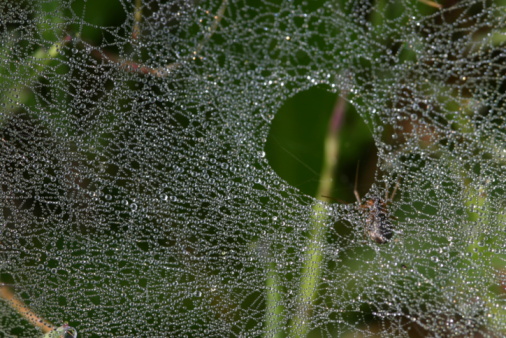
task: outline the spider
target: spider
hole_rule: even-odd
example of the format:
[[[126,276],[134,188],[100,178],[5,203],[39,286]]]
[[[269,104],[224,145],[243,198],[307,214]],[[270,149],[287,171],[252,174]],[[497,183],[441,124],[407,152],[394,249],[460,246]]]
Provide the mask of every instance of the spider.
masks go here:
[[[368,199],[363,204],[357,188],[358,180],[358,164],[357,166],[354,190],[354,194],[358,203],[358,208],[363,210],[368,214],[365,222],[364,233],[366,237],[368,237],[375,242],[379,244],[383,244],[389,242],[393,235],[393,226],[390,219],[394,218],[388,210],[387,205],[392,202],[400,183],[398,181],[391,195],[388,197],[388,186],[386,190],[385,198],[375,197]],[[327,196],[321,196],[326,198],[335,199],[334,197]]]
[[[379,244],[383,244],[389,242],[393,235],[393,227],[391,221],[392,216],[387,208],[387,204],[392,202],[400,183],[398,181],[391,195],[388,197],[388,186],[387,188],[384,199],[378,197],[374,197],[367,200],[362,204],[357,188],[358,166],[357,167],[357,173],[355,181],[354,194],[357,200],[359,209],[366,210],[367,214],[364,230],[365,235],[367,236],[375,242]]]

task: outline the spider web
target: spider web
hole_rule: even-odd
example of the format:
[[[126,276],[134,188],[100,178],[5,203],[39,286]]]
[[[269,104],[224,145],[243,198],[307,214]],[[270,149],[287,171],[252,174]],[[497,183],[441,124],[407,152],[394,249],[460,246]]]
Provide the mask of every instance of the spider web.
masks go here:
[[[68,323],[82,336],[310,336],[314,337],[391,336],[500,336],[506,334],[505,163],[506,146],[504,101],[506,14],[504,1],[309,1],[45,1],[5,1],[0,4],[0,185],[0,283],[0,331],[3,336],[37,336]],[[301,191],[275,172],[264,149],[274,120],[286,101],[316,86],[345,99],[367,125],[378,153],[378,164],[370,178],[375,182],[360,203],[385,196],[399,185],[395,198],[385,205],[395,235],[385,244],[374,243],[363,232],[370,210],[354,204],[329,203]]]

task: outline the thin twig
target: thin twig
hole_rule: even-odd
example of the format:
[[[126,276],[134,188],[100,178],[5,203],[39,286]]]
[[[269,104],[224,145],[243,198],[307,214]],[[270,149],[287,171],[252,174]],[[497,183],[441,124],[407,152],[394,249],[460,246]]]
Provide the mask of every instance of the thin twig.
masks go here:
[[[228,5],[228,0],[222,0],[222,2],[219,9],[218,10],[217,14],[214,16],[214,20],[210,27],[208,32],[201,41],[194,52],[194,56],[198,55],[205,45],[217,30],[222,19],[224,17],[225,11]]]
[[[224,17],[225,11],[228,5],[228,0],[223,0],[208,31],[192,53],[181,61],[171,63],[162,67],[151,67],[138,62],[127,60],[121,60],[116,56],[104,51],[94,50],[91,54],[98,59],[117,64],[120,68],[134,73],[147,74],[159,77],[166,77],[175,70],[181,67],[183,63],[190,60],[194,60],[203,49],[207,43],[217,30],[222,19]],[[139,38],[140,29],[139,25],[142,19],[142,0],[136,0],[134,16],[134,25],[132,33],[132,37],[134,40]]]
[[[136,41],[139,37],[140,33],[140,25],[142,18],[142,0],[135,0],[134,19],[134,23],[132,33],[132,39]]]
[[[121,61],[116,58],[108,56],[108,59],[120,65],[120,67],[129,71],[144,74],[149,74],[158,77],[166,77],[174,70],[182,66],[185,61],[194,59],[198,56],[210,39],[218,29],[220,23],[224,16],[228,4],[228,0],[223,0],[214,18],[214,20],[204,37],[198,44],[196,48],[191,55],[181,61],[175,62],[162,67],[153,68],[137,62],[131,61]],[[141,0],[136,0],[136,8],[134,16],[135,22],[132,35],[135,40],[139,35],[135,35],[139,28],[139,24],[142,18],[141,5]],[[103,59],[103,53],[96,54],[100,56],[99,59]]]
[[[429,0],[418,0],[421,2],[427,5],[438,9],[442,9],[443,7],[442,5],[433,1]]]
[[[26,319],[34,326],[40,329],[43,333],[47,333],[51,331],[55,326],[42,318],[27,306],[24,302],[17,298],[8,285],[2,284],[0,287],[0,298],[4,299],[9,305],[9,306],[15,310]]]

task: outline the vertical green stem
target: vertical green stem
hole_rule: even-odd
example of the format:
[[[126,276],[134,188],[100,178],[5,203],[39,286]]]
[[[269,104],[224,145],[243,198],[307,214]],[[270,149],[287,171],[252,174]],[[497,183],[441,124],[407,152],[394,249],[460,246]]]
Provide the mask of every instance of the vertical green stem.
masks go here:
[[[465,229],[470,243],[467,247],[470,260],[462,260],[458,271],[463,271],[468,275],[457,277],[456,285],[461,288],[463,295],[471,286],[482,291],[480,297],[485,303],[489,310],[487,318],[491,328],[503,327],[502,320],[506,314],[505,308],[498,301],[501,296],[502,291],[500,287],[500,276],[497,276],[497,284],[495,288],[483,284],[477,276],[482,276],[488,274],[490,269],[501,271],[505,271],[505,256],[500,249],[504,247],[503,238],[504,228],[504,216],[494,217],[493,202],[487,192],[487,182],[482,183],[469,180],[470,174],[462,168],[457,159],[450,158],[449,163],[454,163],[454,172],[459,175],[466,184],[465,197],[464,203],[467,209],[467,220],[470,228]],[[462,133],[475,135],[475,128],[464,113],[459,116],[458,130]],[[495,234],[487,233],[482,230],[496,228]]]
[[[282,289],[280,283],[276,262],[272,262],[268,264],[266,287],[267,290],[266,295],[266,332],[265,336],[267,337],[280,338],[284,336],[283,331],[284,322],[283,317],[284,307],[281,303],[282,297]]]
[[[472,241],[469,245],[467,249],[470,255],[471,262],[477,262],[473,267],[467,266],[461,268],[465,271],[469,271],[468,276],[474,275],[478,276],[486,274],[488,271],[480,271],[480,269],[486,270],[491,269],[498,271],[504,271],[505,267],[504,261],[505,255],[501,253],[501,249],[504,245],[503,238],[500,234],[504,233],[504,222],[503,217],[494,217],[491,211],[492,205],[489,197],[487,196],[486,187],[482,185],[477,185],[469,183],[467,187],[467,199],[465,203],[468,209],[468,219],[471,224],[475,224],[481,228],[469,232]],[[505,318],[506,312],[505,308],[498,302],[500,290],[500,276],[497,276],[497,288],[483,288],[483,285],[477,285],[476,289],[482,289],[481,298],[487,305],[489,312],[488,320],[492,328],[502,327],[502,319]],[[490,228],[492,224],[497,232],[493,234],[482,233],[483,228]],[[460,284],[469,287],[469,282]],[[495,249],[495,253],[491,249]]]
[[[304,254],[300,286],[297,295],[295,313],[292,321],[290,337],[304,337],[308,334],[310,322],[315,300],[317,296],[318,286],[322,268],[324,240],[326,232],[326,223],[328,219],[328,213],[326,210],[325,203],[321,201],[317,201],[313,207],[313,210],[309,234]],[[317,192],[316,198],[320,199],[324,196],[330,195],[333,187],[333,175],[337,165],[340,146],[339,141],[339,134],[342,122],[344,116],[346,103],[344,92],[337,102],[330,122],[324,145],[324,160],[320,182]]]

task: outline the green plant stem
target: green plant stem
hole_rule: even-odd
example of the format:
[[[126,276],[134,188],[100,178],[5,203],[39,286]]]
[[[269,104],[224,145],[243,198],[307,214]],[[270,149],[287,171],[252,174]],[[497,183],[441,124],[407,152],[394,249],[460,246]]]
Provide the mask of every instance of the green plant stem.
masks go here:
[[[284,307],[281,303],[282,297],[282,290],[280,284],[276,261],[269,263],[267,272],[266,289],[266,325],[265,336],[268,337],[279,338],[283,337],[283,328],[284,324],[283,317]]]
[[[322,268],[324,240],[326,232],[326,224],[329,217],[325,202],[321,201],[317,201],[312,207],[313,211],[311,221],[309,234],[303,261],[300,286],[297,295],[295,313],[292,321],[290,337],[303,337],[307,336],[309,330],[310,320],[317,295],[319,280],[320,280]],[[319,200],[330,195],[333,187],[333,175],[337,166],[340,146],[339,139],[341,126],[346,104],[345,93],[338,100],[330,122],[324,145],[324,159],[320,181],[316,197]]]
[[[488,309],[487,321],[493,330],[504,326],[502,322],[506,315],[506,311],[499,300],[503,291],[500,285],[502,276],[497,276],[497,284],[494,289],[484,285],[476,279],[472,276],[482,276],[488,274],[490,269],[503,272],[506,268],[504,263],[505,255],[500,251],[503,246],[504,221],[504,216],[494,217],[493,205],[487,191],[487,181],[483,184],[469,180],[471,174],[462,168],[457,159],[449,158],[449,163],[454,163],[454,172],[464,181],[466,186],[464,204],[467,209],[467,219],[471,228],[466,229],[469,244],[467,248],[470,260],[462,260],[458,271],[467,271],[467,278],[457,277],[455,283],[464,295],[471,286],[482,291],[480,297]],[[465,135],[477,132],[465,114],[459,116],[458,130]],[[496,229],[496,235],[484,232],[484,229]],[[476,285],[472,285],[474,280],[478,281]],[[494,248],[495,252],[489,249]]]

